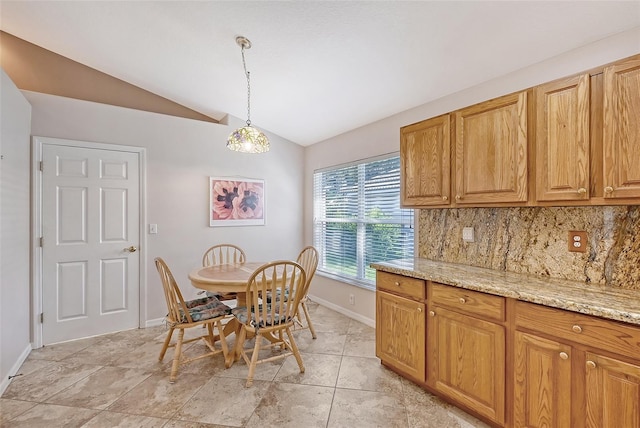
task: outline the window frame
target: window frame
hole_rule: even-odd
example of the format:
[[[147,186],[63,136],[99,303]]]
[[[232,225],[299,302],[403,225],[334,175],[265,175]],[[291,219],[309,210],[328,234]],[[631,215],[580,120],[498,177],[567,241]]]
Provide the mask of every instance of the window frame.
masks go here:
[[[366,279],[366,259],[365,246],[367,233],[366,229],[367,225],[376,224],[393,224],[406,225],[414,231],[411,244],[411,257],[407,254],[402,258],[414,257],[416,253],[416,240],[417,226],[415,209],[400,207],[400,189],[401,171],[399,171],[397,184],[398,188],[397,209],[411,212],[409,222],[403,221],[404,215],[400,216],[400,221],[393,219],[373,222],[369,220],[365,222],[364,201],[366,196],[364,191],[366,180],[364,173],[366,166],[375,162],[396,158],[400,161],[399,151],[390,153],[314,170],[313,175],[313,193],[312,197],[313,209],[312,216],[313,220],[312,227],[312,235],[313,243],[320,253],[320,261],[316,273],[321,276],[370,290],[375,291],[375,279]],[[319,221],[318,217],[318,204],[324,205],[325,198],[317,198],[318,187],[317,182],[317,175],[329,172],[341,170],[358,165],[358,217],[354,219],[349,218],[342,221],[338,218],[324,217]],[[325,246],[324,241],[320,246],[317,242],[326,240],[326,236],[317,230],[322,224],[325,228],[327,223],[340,223],[338,222],[356,223],[356,250],[357,276],[350,275],[345,273],[341,274],[325,270],[322,261],[324,256]],[[407,253],[405,247],[403,253]]]

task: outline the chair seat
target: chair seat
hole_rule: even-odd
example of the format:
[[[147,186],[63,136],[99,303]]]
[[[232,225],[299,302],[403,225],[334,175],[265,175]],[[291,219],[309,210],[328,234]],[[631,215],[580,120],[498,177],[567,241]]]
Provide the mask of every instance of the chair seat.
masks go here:
[[[220,317],[231,313],[231,308],[223,303],[217,298],[213,296],[186,301],[185,304],[191,317],[194,322]],[[188,322],[187,318],[183,310],[180,308],[180,322],[184,323]]]
[[[275,300],[277,302],[279,302],[281,298],[282,293],[281,290],[277,289],[275,295],[276,293]],[[267,303],[271,303],[273,299],[272,294],[271,292],[268,292],[265,299]],[[288,291],[285,291],[285,299],[284,299],[286,302],[289,296],[289,295]]]
[[[271,305],[268,304],[267,307],[268,316],[266,320],[262,320],[256,326],[255,317],[252,318],[250,325],[255,328],[255,327],[259,328],[271,326],[284,324],[292,320],[289,316],[289,318],[284,315],[281,315],[276,312],[275,315],[275,320],[271,315]],[[248,312],[247,307],[235,307],[231,312],[242,324],[246,324],[248,320]],[[260,305],[258,311],[262,311],[262,305]]]

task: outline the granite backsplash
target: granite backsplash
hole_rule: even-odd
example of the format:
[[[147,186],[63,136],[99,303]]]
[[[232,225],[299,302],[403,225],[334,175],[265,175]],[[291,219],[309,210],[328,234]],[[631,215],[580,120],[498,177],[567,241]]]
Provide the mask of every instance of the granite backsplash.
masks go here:
[[[533,207],[499,208],[424,209],[419,211],[419,237],[418,256],[433,260],[464,264],[492,269],[602,284],[607,286],[640,290],[640,206],[600,206],[596,207]],[[588,247],[586,253],[568,252],[568,234],[569,230],[585,230],[588,234]],[[465,225],[474,227],[475,243],[462,242],[462,229]]]

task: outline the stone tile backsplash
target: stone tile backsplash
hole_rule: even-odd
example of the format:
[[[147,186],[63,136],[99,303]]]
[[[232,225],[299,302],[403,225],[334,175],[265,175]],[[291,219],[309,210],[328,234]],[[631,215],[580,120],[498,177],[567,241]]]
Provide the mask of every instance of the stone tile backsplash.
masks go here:
[[[499,208],[424,209],[419,211],[419,237],[418,256],[433,260],[457,263],[506,271],[539,275],[585,282],[590,282],[628,289],[640,289],[640,206],[600,206],[596,207],[533,207]],[[586,253],[568,252],[568,230],[583,230],[588,232],[588,247]],[[475,243],[462,242],[462,227],[474,226]]]

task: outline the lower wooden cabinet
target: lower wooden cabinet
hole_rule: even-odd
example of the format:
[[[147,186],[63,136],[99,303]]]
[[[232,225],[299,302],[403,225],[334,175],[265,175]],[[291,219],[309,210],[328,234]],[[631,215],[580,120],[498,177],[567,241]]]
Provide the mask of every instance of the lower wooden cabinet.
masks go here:
[[[640,328],[599,318],[523,302],[516,302],[515,313],[514,410],[514,427],[588,427],[593,428],[616,427],[640,428]]]
[[[376,294],[376,355],[385,363],[416,380],[424,382],[425,376],[425,305],[426,304],[378,290]]]
[[[495,425],[520,428],[571,428],[576,427],[599,428],[640,428],[640,327],[565,310],[553,308],[394,274],[378,272],[376,299],[376,354],[384,364],[424,387]]]
[[[571,413],[572,373],[571,359],[573,355],[571,346],[556,341],[545,339],[535,335],[516,331],[515,335],[514,378],[514,398],[513,402],[514,414],[514,426],[518,427],[539,428],[545,427],[568,428],[572,427]]]
[[[586,427],[594,428],[611,427],[640,427],[640,365],[627,363],[615,358],[607,357],[594,352],[586,352],[585,372],[586,380],[585,386],[586,396]]]
[[[504,423],[505,409],[505,326],[452,311],[442,307],[432,306],[428,318],[427,364],[429,371],[427,383],[437,391],[475,411],[479,414],[500,424]]]

